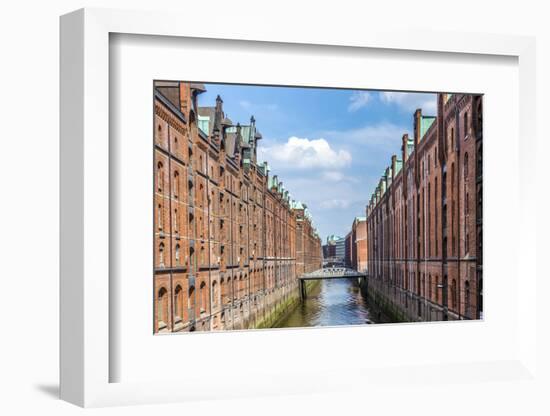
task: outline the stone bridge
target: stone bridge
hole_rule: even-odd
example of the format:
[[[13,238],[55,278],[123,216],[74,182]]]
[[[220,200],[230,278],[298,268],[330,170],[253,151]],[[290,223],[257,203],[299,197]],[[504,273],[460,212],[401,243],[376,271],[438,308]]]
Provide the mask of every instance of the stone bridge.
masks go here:
[[[358,278],[363,278],[367,276],[366,272],[359,272],[353,269],[348,268],[344,267],[330,267],[328,268],[324,268],[308,273],[304,274],[298,278],[300,291],[300,296],[302,300],[306,298],[306,287],[305,282],[309,280],[341,279]]]

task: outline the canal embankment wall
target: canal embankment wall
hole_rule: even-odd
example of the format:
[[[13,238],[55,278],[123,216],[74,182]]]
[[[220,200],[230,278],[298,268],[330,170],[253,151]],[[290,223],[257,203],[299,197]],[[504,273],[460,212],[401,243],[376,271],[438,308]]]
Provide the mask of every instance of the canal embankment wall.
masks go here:
[[[440,321],[444,320],[444,310],[440,305],[433,303],[422,297],[391,284],[383,280],[370,277],[361,278],[360,285],[363,295],[367,297],[368,302],[374,305],[386,314],[391,322],[409,322],[432,321]],[[451,320],[456,318],[453,314],[448,312],[447,319]]]
[[[283,320],[297,308],[301,302],[299,284],[294,284],[283,296],[279,296],[272,302],[266,304],[260,316],[250,324],[249,329],[264,329],[277,327],[277,324]],[[306,281],[306,290],[311,290],[319,284],[319,280]]]

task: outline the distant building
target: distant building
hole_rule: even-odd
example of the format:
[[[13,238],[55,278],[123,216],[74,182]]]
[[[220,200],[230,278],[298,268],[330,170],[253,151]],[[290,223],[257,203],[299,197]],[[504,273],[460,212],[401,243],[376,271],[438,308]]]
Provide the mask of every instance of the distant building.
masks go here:
[[[345,255],[345,238],[340,238],[336,240],[335,245],[335,257],[339,259],[343,262]]]
[[[343,264],[345,256],[345,238],[340,237],[335,235],[329,235],[327,238],[327,243],[323,247],[323,259],[326,264]]]
[[[347,235],[345,241],[345,257],[344,262],[346,266],[361,272],[367,270],[367,261],[368,257],[367,248],[367,222],[366,217],[356,217],[353,222],[351,231]]]
[[[352,238],[352,231],[351,231],[346,235],[345,240],[345,250],[344,265],[349,268],[352,268],[352,243],[353,245]]]

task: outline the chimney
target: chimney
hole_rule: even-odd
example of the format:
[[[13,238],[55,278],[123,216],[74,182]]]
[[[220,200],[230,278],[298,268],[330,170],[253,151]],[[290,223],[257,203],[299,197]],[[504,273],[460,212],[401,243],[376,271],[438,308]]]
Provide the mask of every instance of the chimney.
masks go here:
[[[241,158],[242,158],[241,151],[242,153],[241,146],[241,128],[240,123],[237,123],[236,129],[235,148],[234,158],[236,163],[240,166]]]
[[[421,109],[417,109],[414,114],[414,130],[415,144],[415,148],[420,143],[421,137],[421,125],[422,111]]]
[[[250,145],[252,146],[251,153],[251,157],[254,164],[256,163],[256,147],[257,143],[256,136],[255,119],[253,115],[252,115],[250,119],[250,129],[251,141]]]
[[[188,83],[181,82],[179,83],[180,103],[180,111],[187,116],[189,113],[190,108],[191,110],[191,97],[190,84]]]
[[[404,165],[408,157],[407,151],[408,135],[409,134],[404,134],[402,137],[402,157],[403,163]]]
[[[214,131],[221,131],[221,126],[223,118],[223,101],[220,96],[221,95],[217,95],[216,101],[215,112],[213,128]]]

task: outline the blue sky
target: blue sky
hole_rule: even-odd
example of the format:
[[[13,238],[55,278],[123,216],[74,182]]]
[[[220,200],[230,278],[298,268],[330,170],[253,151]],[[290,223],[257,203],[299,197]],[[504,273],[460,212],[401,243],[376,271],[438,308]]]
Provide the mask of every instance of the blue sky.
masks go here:
[[[354,217],[365,215],[365,206],[384,169],[389,165],[392,154],[400,155],[401,135],[413,132],[413,114],[416,108],[422,108],[424,115],[436,115],[436,95],[431,94],[308,88],[249,86],[244,85],[206,84],[207,91],[199,96],[199,106],[214,106],[217,94],[223,98],[225,114],[235,123],[248,124],[251,116],[255,117],[257,127],[263,136],[258,148],[258,161],[267,160],[271,167],[271,174],[277,174],[294,199],[300,200],[307,204],[323,242],[329,234],[344,236],[349,232]]]

